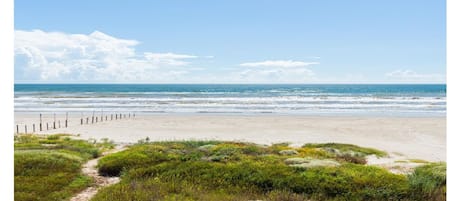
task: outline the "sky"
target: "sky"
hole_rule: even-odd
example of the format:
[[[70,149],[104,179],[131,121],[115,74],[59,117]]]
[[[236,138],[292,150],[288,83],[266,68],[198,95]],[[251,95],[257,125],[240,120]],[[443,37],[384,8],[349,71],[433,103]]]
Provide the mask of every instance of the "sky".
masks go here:
[[[204,0],[197,1],[181,0],[161,1],[87,0],[73,1],[51,0],[15,0],[14,18],[15,30],[15,83],[446,83],[446,2],[442,0],[399,0],[387,1],[365,0],[348,1],[344,0],[285,0],[271,1],[263,0],[212,1]]]

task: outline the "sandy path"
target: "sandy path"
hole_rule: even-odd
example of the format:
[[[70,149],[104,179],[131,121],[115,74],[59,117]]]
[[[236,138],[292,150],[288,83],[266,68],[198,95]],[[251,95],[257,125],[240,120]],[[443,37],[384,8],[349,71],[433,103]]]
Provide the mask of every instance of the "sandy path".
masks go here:
[[[98,170],[96,167],[100,158],[108,154],[115,153],[123,150],[127,148],[123,145],[119,145],[114,149],[109,151],[102,154],[102,156],[88,161],[87,163],[83,165],[82,169],[82,173],[87,176],[92,177],[95,183],[91,186],[87,188],[83,191],[71,198],[70,201],[87,201],[91,199],[98,191],[100,188],[115,184],[119,182],[121,178],[117,177],[104,177],[99,175]]]

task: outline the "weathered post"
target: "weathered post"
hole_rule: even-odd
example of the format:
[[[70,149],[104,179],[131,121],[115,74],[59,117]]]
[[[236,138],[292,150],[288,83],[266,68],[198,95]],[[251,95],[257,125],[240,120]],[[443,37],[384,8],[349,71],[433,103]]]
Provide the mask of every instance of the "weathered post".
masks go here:
[[[68,126],[68,112],[66,112],[66,116],[65,125],[66,129]]]
[[[103,120],[103,108],[101,111],[101,123]]]
[[[40,119],[39,130],[42,131],[42,115],[40,112]]]
[[[53,129],[56,129],[56,115],[54,112],[54,120],[53,125]]]
[[[27,125],[25,125],[25,134],[27,134]]]
[[[105,121],[107,121],[107,114],[105,117]]]
[[[35,133],[35,124],[33,124],[33,133]]]
[[[59,119],[58,122],[58,127],[61,128],[60,121]]]
[[[46,124],[46,129],[48,130],[49,129],[48,122]]]
[[[15,133],[19,134],[19,125],[16,125],[16,128],[17,132]]]
[[[87,116],[86,118],[86,124],[90,123],[89,122],[89,118]]]
[[[94,112],[93,110],[92,117],[91,116],[92,120],[91,122],[93,125],[94,121]]]
[[[120,119],[122,119],[122,114],[120,114]]]

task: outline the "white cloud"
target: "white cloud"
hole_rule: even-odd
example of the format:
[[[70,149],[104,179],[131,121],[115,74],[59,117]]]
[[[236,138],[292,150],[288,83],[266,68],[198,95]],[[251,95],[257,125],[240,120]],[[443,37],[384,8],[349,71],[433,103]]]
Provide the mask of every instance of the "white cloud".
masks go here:
[[[46,32],[39,30],[27,31],[15,30],[15,81],[98,81],[140,81],[157,82],[170,80],[179,78],[187,72],[176,67],[190,64],[188,60],[200,58],[197,56],[184,54],[168,53],[160,53],[146,52],[142,54],[137,53],[134,47],[140,43],[135,40],[120,39],[98,31],[96,31],[88,35],[82,34],[70,34],[59,32]]]
[[[156,63],[159,63],[173,65],[178,66],[190,64],[188,63],[190,62],[182,61],[184,59],[189,59],[198,58],[197,56],[180,54],[168,53],[155,53],[145,52],[144,54],[145,58]]]
[[[311,69],[305,68],[274,68],[270,69],[248,69],[240,72],[236,72],[233,77],[235,82],[258,83],[308,83],[317,81],[316,74]]]
[[[393,81],[416,82],[445,82],[446,78],[447,77],[443,74],[421,74],[416,72],[412,70],[396,70],[385,74],[385,76],[389,79]]]
[[[240,64],[240,66],[251,67],[282,67],[286,68],[295,67],[303,67],[312,65],[319,64],[319,62],[305,62],[301,61],[283,60],[265,60],[267,61],[256,62],[252,62],[244,63]]]
[[[319,64],[319,62],[307,62],[303,61],[283,60],[267,60],[265,61],[243,63],[239,66],[250,67],[240,72],[236,72],[230,77],[236,82],[259,83],[306,83],[317,82],[318,80],[315,73],[309,66]]]

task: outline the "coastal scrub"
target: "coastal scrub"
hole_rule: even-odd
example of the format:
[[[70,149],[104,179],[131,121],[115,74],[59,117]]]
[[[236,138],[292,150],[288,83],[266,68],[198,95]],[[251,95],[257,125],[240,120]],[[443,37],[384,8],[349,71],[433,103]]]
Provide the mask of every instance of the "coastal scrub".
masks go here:
[[[249,143],[217,141],[177,141],[173,142],[148,142],[132,146],[121,152],[104,156],[98,163],[99,172],[104,175],[120,175],[122,180],[118,184],[104,188],[93,198],[94,201],[117,200],[271,200],[445,200],[445,174],[440,165],[430,164],[417,169],[413,175],[394,174],[381,167],[367,165],[359,159],[372,154],[384,157],[386,153],[378,150],[345,144],[308,144],[302,147],[291,147],[286,143],[268,146]],[[355,158],[347,160],[343,156]]]
[[[92,179],[86,176],[81,174],[81,165],[89,159],[98,157],[103,150],[109,149],[113,146],[111,142],[98,143],[94,143],[83,140],[79,140],[71,139],[69,135],[51,135],[47,136],[31,135],[15,135],[14,166],[14,196],[16,201],[23,201],[36,200],[40,201],[61,200],[65,200],[82,190],[93,183]]]

